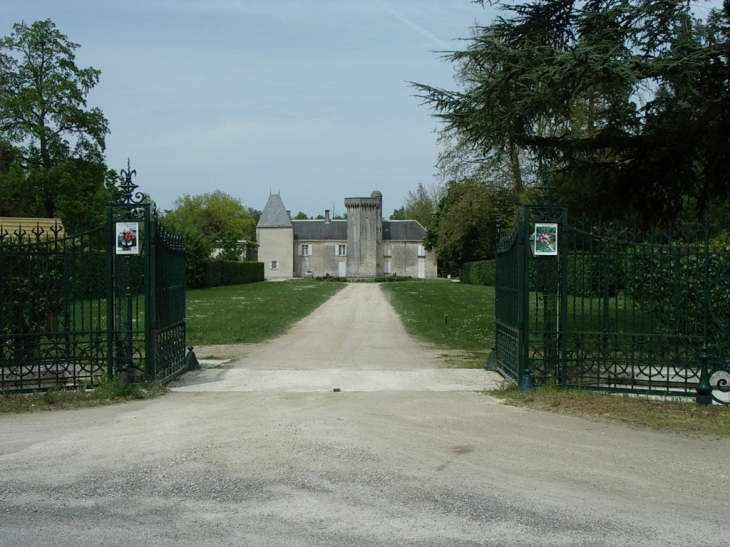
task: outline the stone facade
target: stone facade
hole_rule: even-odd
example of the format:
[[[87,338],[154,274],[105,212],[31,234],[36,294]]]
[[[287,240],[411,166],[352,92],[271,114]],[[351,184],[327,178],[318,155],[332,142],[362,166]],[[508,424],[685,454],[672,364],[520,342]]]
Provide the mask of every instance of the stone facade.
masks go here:
[[[325,218],[317,220],[292,220],[279,195],[271,195],[257,226],[257,238],[259,245],[259,258],[265,265],[265,275],[267,279],[314,276],[328,276],[354,278],[366,278],[398,275],[425,278],[435,278],[437,274],[435,255],[426,252],[422,245],[425,229],[415,220],[389,221],[382,219],[382,195],[376,191],[368,198],[346,198],[347,219],[330,219],[329,211],[325,210]],[[289,263],[285,258],[288,252]]]
[[[271,195],[257,225],[257,241],[259,245],[258,260],[264,263],[265,279],[291,278],[294,266],[293,249],[294,233],[292,223],[279,195]]]

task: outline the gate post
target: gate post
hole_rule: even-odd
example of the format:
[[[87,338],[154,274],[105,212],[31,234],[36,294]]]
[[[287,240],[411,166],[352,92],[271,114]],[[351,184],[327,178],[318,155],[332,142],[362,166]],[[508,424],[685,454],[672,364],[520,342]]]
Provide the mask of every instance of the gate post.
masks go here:
[[[134,191],[138,188],[132,181],[132,176],[137,173],[128,166],[127,170],[120,170],[124,180],[120,186],[120,196],[107,205],[107,342],[108,374],[110,378],[117,377],[117,386],[126,387],[133,383],[143,365],[146,370],[150,364],[149,339],[145,326],[150,319],[148,285],[150,270],[150,253],[145,251],[146,243],[145,238],[150,236],[150,205],[145,195]],[[140,298],[144,300],[142,311],[140,307]]]
[[[538,203],[522,206],[523,212],[518,215],[520,241],[525,248],[521,255],[523,259],[520,290],[522,294],[524,323],[524,351],[520,366],[520,378],[527,375],[536,376],[544,382],[552,380],[563,385],[567,383],[565,333],[567,314],[567,207],[561,204],[554,187],[548,186],[546,180],[544,186],[538,188],[543,193]],[[534,306],[530,302],[531,289],[536,295]],[[541,331],[541,336],[535,339],[530,335]]]

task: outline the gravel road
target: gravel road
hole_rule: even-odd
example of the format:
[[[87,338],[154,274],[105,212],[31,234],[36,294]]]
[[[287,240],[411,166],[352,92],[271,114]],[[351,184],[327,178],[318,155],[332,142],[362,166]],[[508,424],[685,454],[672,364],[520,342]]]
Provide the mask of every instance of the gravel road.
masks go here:
[[[410,339],[377,285],[353,283],[279,339],[261,345],[196,348],[198,356],[232,360],[223,365],[188,374],[172,385],[173,392],[159,399],[91,409],[0,416],[0,546],[437,546],[725,546],[730,540],[730,441],[634,429],[628,426],[509,407],[478,391],[500,380],[494,373],[444,368],[451,356]]]

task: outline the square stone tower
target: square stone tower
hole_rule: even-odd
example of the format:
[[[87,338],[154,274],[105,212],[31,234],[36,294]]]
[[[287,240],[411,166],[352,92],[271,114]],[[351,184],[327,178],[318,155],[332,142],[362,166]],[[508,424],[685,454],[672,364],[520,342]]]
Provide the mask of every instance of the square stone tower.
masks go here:
[[[374,191],[369,198],[345,198],[345,205],[347,212],[347,277],[350,278],[383,276],[382,249],[382,194],[378,191]]]

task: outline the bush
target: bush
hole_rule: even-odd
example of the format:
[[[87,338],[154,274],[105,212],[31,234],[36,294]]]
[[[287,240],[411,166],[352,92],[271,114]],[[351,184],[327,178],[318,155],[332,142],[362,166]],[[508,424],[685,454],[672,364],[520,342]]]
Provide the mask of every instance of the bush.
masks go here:
[[[220,260],[206,260],[203,264],[203,272],[204,287],[214,287],[228,285],[237,285],[264,281],[264,265],[260,262],[239,262]]]
[[[495,260],[487,260],[485,261],[471,262],[463,264],[460,269],[459,276],[460,282],[463,283],[476,285],[495,286],[496,282],[496,264]]]
[[[221,286],[222,284],[222,267],[223,261],[206,259],[203,263],[203,287],[207,288]]]
[[[187,229],[182,232],[183,242],[185,247],[186,263],[186,285],[188,289],[197,288],[201,288],[206,286],[205,265],[211,252],[211,247],[209,242],[199,233],[191,229]]]

